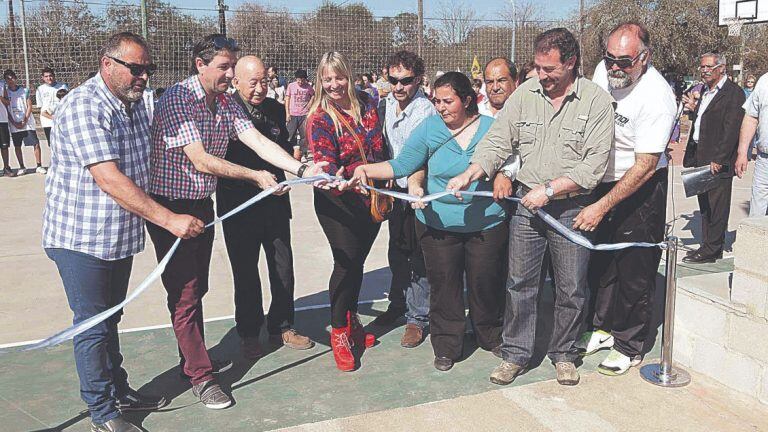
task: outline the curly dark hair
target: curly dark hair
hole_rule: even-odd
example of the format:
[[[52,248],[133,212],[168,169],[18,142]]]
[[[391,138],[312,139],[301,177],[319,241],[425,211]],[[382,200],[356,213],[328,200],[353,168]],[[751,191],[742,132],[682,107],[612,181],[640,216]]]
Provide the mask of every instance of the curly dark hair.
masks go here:
[[[470,79],[465,75],[463,73],[451,71],[444,74],[435,81],[433,87],[436,89],[443,86],[450,86],[461,100],[464,101],[469,97],[471,101],[466,109],[468,115],[473,115],[478,114],[477,95],[473,88]]]
[[[412,71],[415,76],[423,76],[425,71],[425,67],[423,59],[415,53],[405,50],[401,50],[391,55],[387,61],[387,69],[399,66]]]
[[[534,51],[538,54],[544,54],[556,48],[560,54],[560,62],[564,63],[570,59],[575,57],[576,60],[574,70],[574,75],[578,75],[581,54],[579,45],[577,40],[571,32],[564,28],[555,28],[546,31],[538,35],[534,44]]]

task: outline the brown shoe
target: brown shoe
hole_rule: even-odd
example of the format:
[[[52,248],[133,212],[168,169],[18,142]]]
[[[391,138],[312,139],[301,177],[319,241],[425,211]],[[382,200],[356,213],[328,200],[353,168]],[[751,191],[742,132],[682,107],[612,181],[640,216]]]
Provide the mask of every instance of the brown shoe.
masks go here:
[[[573,362],[556,362],[555,365],[557,376],[557,382],[562,385],[571,386],[577,385],[580,381],[580,377],[578,372]]]
[[[258,338],[254,337],[245,337],[241,339],[241,351],[243,355],[246,359],[253,360],[260,358],[263,354],[262,348]]]
[[[291,349],[302,350],[313,348],[315,344],[310,338],[300,334],[294,329],[286,329],[279,335],[270,335],[270,340],[276,345],[283,345]]]
[[[423,332],[422,328],[417,325],[413,324],[407,324],[405,328],[405,332],[402,337],[401,342],[401,346],[407,348],[412,348],[416,347],[422,343],[423,339]]]

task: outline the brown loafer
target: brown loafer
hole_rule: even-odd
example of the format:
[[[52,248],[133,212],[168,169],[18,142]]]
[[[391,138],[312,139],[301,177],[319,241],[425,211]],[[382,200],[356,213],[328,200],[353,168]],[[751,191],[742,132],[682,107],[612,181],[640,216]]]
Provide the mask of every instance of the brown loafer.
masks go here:
[[[270,335],[270,340],[276,345],[283,345],[289,348],[297,350],[304,350],[313,348],[315,344],[309,337],[301,335],[294,329],[286,329],[279,335]]]
[[[401,346],[407,348],[412,348],[416,347],[422,343],[423,339],[423,332],[422,328],[417,325],[413,324],[407,324],[405,328],[405,332],[402,337],[401,342]]]

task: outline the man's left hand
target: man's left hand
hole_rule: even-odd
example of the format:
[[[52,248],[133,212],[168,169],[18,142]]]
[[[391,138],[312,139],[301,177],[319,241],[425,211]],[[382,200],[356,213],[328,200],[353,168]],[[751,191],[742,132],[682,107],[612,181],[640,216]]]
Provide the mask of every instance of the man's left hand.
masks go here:
[[[606,212],[599,203],[595,203],[584,208],[574,219],[573,229],[588,231],[594,231],[604,217]]]
[[[550,202],[549,197],[547,197],[544,185],[539,185],[534,188],[530,191],[522,198],[521,203],[527,208],[532,211],[536,211]]]
[[[722,171],[723,167],[724,166],[714,162],[711,162],[710,164],[710,168],[711,172],[713,175],[718,173]]]

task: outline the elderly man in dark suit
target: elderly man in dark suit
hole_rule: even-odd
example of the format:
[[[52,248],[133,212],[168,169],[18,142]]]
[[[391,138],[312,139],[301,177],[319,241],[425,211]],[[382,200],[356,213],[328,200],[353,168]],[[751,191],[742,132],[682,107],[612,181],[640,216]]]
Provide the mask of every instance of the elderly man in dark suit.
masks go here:
[[[701,56],[699,69],[705,86],[698,98],[684,96],[685,105],[691,112],[690,118],[693,122],[690,135],[691,142],[687,151],[695,150],[695,154],[686,156],[697,166],[709,165],[712,174],[723,174],[716,187],[698,196],[701,217],[702,235],[699,249],[691,252],[682,260],[687,263],[711,263],[722,257],[725,233],[728,225],[734,164],[738,145],[739,131],[744,114],[743,106],[745,99],[743,91],[727,78],[725,56],[714,53],[706,53]]]

